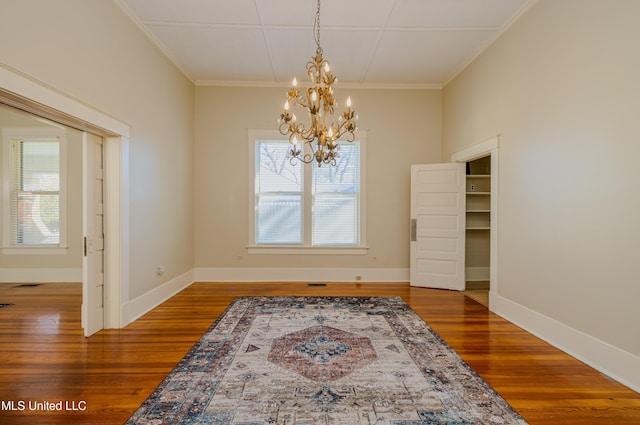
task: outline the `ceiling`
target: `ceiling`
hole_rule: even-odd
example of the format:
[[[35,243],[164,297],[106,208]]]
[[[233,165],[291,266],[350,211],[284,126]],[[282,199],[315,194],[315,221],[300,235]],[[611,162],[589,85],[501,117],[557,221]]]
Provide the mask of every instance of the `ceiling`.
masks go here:
[[[413,87],[438,88],[444,85],[535,2],[535,0],[323,0],[321,4],[320,39],[324,53],[341,85],[381,87]],[[294,77],[306,81],[305,64],[316,53],[313,25],[316,4],[313,0],[115,0],[183,72],[197,84],[256,85],[286,85]]]

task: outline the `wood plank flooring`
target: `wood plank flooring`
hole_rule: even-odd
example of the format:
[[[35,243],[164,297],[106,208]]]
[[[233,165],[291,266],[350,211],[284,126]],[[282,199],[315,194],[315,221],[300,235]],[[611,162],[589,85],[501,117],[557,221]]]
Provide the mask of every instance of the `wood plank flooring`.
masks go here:
[[[84,338],[80,326],[81,286],[73,284],[45,284],[34,287],[20,287],[16,284],[0,284],[0,303],[16,304],[0,309],[0,424],[123,424],[237,295],[399,295],[532,425],[640,425],[640,395],[565,354],[488,311],[485,307],[461,293],[410,287],[404,283],[328,283],[326,287],[309,287],[306,283],[254,284],[195,283],[123,330],[104,330],[89,338]],[[63,411],[30,410],[33,407],[57,407],[61,401]]]

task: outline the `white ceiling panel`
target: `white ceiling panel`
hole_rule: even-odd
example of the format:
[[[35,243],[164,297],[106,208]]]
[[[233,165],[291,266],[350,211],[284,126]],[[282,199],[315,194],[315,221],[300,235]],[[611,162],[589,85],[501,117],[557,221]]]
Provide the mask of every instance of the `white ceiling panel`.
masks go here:
[[[401,0],[397,1],[387,23],[387,27],[474,27],[479,26],[500,27],[525,4],[526,0]]]
[[[310,32],[306,29],[302,28],[300,29],[293,29],[286,31],[270,29],[265,30],[265,36],[271,57],[273,61],[277,82],[290,81],[295,75],[301,82],[306,74],[306,62],[309,61],[315,52],[315,43]]]
[[[312,25],[314,20],[315,8],[314,3],[309,1],[289,0],[256,0],[257,9],[259,12],[261,24],[269,26],[283,26],[290,27],[303,26],[308,27]]]
[[[161,21],[165,22],[235,24],[249,24],[256,25],[260,23],[254,0],[189,0],[169,1],[147,0],[127,0],[123,1],[141,21]]]
[[[170,52],[174,60],[187,70],[194,81],[272,81],[274,78],[270,60],[261,29],[243,28],[193,27],[187,27],[171,25],[153,25],[151,28],[161,44]],[[253,52],[249,55],[238,54],[238,52]]]
[[[438,87],[445,83],[516,18],[538,0],[321,0],[320,40],[325,54],[341,83],[376,85]],[[197,83],[236,84],[287,84],[294,75],[301,81],[306,78],[304,65],[315,53],[313,25],[316,5],[314,0],[115,0],[132,19],[190,79]]]
[[[333,72],[338,78],[340,82],[358,82],[367,69],[369,63],[375,52],[379,32],[370,30],[351,30],[330,29],[323,31],[321,38],[324,58],[329,61]],[[307,81],[306,64],[316,53],[316,45],[312,35],[309,31],[302,29],[289,31],[271,30],[264,30],[276,73],[276,79],[280,82],[288,82],[295,76],[300,82]]]
[[[450,77],[452,70],[459,70],[470,55],[480,49],[487,35],[486,31],[433,31],[415,32],[392,31],[384,33],[375,56],[371,63],[367,74],[364,83],[393,84],[399,81],[405,84],[418,84],[424,81],[426,75],[435,81],[443,81]]]
[[[359,27],[366,26],[384,26],[395,0],[321,0],[321,26],[355,26]],[[259,12],[263,25],[291,26],[300,25],[313,25],[316,8],[315,1],[299,0],[256,0]]]

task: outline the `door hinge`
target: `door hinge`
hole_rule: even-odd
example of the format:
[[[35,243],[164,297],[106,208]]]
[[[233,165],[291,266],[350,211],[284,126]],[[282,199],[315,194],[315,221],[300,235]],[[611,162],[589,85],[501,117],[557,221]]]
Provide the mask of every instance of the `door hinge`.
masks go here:
[[[415,219],[411,219],[411,227],[410,234],[411,232],[411,237],[410,241],[414,243],[417,239],[417,219],[413,218]]]
[[[84,237],[84,255],[86,258],[87,254],[87,237]]]

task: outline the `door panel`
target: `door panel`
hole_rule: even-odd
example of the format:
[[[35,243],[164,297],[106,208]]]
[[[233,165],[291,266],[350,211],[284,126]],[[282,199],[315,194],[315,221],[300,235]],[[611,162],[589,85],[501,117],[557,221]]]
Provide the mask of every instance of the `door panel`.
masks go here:
[[[411,203],[412,237],[410,244],[410,284],[416,286],[460,290],[465,290],[464,273],[465,243],[465,177],[464,164],[454,163],[450,164],[412,165],[411,176]]]
[[[82,316],[85,336],[89,336],[104,328],[104,235],[103,180],[103,146],[101,137],[84,132],[83,144],[84,152],[83,185],[84,193],[83,192],[84,211],[83,232],[85,239],[85,251],[83,263],[83,293]]]

